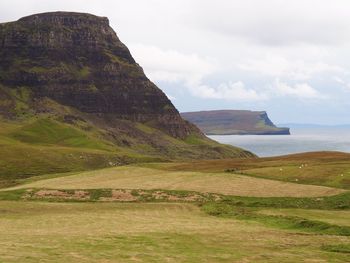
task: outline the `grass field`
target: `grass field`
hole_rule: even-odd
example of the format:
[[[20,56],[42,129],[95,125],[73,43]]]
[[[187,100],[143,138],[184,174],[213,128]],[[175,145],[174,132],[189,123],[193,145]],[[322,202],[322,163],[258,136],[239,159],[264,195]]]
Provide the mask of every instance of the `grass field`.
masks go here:
[[[218,160],[189,163],[144,163],[97,170],[42,175],[25,178],[15,187],[0,189],[0,262],[22,262],[26,263],[43,262],[239,262],[349,262],[350,248],[350,192],[345,181],[338,180],[338,169],[347,169],[347,155],[338,153],[315,154],[251,160]],[[293,166],[309,163],[299,170],[310,166],[306,184],[290,178],[302,178],[303,174],[294,173]],[[290,177],[278,177],[281,167],[286,167]],[[255,174],[261,170],[261,175]]]
[[[79,173],[67,176],[48,179],[22,185],[13,189],[28,188],[42,188],[65,189],[90,189],[107,188],[130,189],[151,189],[184,190],[215,193],[228,195],[243,196],[272,197],[274,196],[309,197],[335,195],[344,192],[344,190],[322,186],[306,185],[291,183],[227,173],[180,172],[172,172],[164,170],[132,166],[124,166],[122,167],[105,169]]]
[[[296,231],[289,231],[268,227],[257,222],[239,220],[209,216],[193,205],[187,204],[142,204],[69,203],[6,202],[0,202],[1,217],[0,222],[0,262],[142,262],[346,262],[349,254],[333,252],[330,250],[344,246],[350,246],[350,241],[348,237],[329,235],[307,234]]]

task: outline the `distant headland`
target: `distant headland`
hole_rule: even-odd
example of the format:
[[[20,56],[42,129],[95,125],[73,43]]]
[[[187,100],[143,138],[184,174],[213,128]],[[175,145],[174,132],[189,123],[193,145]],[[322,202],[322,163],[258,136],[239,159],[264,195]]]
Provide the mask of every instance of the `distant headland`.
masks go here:
[[[215,110],[211,111],[185,112],[180,114],[182,117],[198,126],[205,134],[210,135],[290,135],[290,129],[285,127],[277,127],[269,118],[265,111],[234,110]]]

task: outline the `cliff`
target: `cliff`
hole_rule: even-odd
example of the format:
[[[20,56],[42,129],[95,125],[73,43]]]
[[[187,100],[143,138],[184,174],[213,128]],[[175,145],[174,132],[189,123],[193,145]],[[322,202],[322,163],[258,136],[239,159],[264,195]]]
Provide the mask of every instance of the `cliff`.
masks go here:
[[[0,83],[12,89],[19,87],[25,87],[31,92],[32,98],[38,99],[47,97],[61,104],[73,107],[82,112],[98,115],[109,114],[116,118],[146,122],[152,121],[152,125],[163,130],[174,137],[184,138],[194,132],[198,134],[200,133],[196,127],[182,120],[178,112],[162,91],[155,86],[145,75],[141,67],[135,62],[126,46],[119,39],[109,24],[108,19],[87,14],[58,12],[28,16],[20,19],[16,22],[1,24],[0,29]]]
[[[233,110],[216,110],[214,111],[186,112],[181,114],[182,117],[198,126],[205,134],[210,135],[249,135],[289,135],[290,133],[289,128],[280,128],[275,126],[269,118],[265,111],[255,111]]]
[[[0,145],[6,144],[7,153],[0,153],[0,158],[8,163],[1,173],[12,174],[6,167],[14,167],[13,171],[24,174],[34,169],[33,174],[66,170],[70,163],[77,164],[74,169],[101,167],[140,160],[168,160],[190,158],[208,158],[253,157],[251,153],[238,148],[219,144],[209,139],[194,125],[183,119],[171,102],[160,89],[146,77],[141,67],[135,62],[128,49],[119,39],[106,18],[88,14],[65,12],[53,12],[33,15],[19,19],[18,21],[0,24],[0,123]],[[10,155],[16,151],[37,157],[38,163],[25,167],[21,155]],[[50,160],[43,172],[38,164]],[[77,150],[81,151],[79,159],[71,157]],[[19,162],[25,168],[19,172]],[[61,151],[68,151],[70,155],[65,154]]]

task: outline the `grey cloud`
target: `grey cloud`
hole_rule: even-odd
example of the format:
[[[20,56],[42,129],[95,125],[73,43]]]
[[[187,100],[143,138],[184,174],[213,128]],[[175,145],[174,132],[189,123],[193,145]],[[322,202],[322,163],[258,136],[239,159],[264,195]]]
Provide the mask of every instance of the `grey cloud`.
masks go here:
[[[192,21],[197,27],[201,27],[211,31],[233,37],[246,39],[247,41],[254,42],[259,45],[270,45],[274,46],[285,45],[307,44],[326,45],[340,45],[350,42],[350,2],[343,0],[335,0],[331,1],[317,0],[308,0],[282,1],[270,0],[258,1],[250,0],[242,1],[236,0],[230,1],[218,0],[215,5],[207,1],[196,1],[201,7],[193,15],[194,17]]]

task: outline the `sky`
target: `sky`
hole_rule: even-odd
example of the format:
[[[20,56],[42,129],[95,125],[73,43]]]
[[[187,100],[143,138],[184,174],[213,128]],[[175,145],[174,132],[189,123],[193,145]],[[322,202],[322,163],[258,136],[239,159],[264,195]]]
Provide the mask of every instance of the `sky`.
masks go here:
[[[156,0],[24,0],[0,1],[0,22],[13,21],[30,14],[53,11],[66,11],[85,12],[108,17],[111,25],[122,42],[127,45],[136,61],[142,66],[147,76],[165,92],[180,112],[189,111],[223,109],[266,110],[274,123],[350,124],[350,1],[346,0],[210,0],[178,0],[174,1]]]

